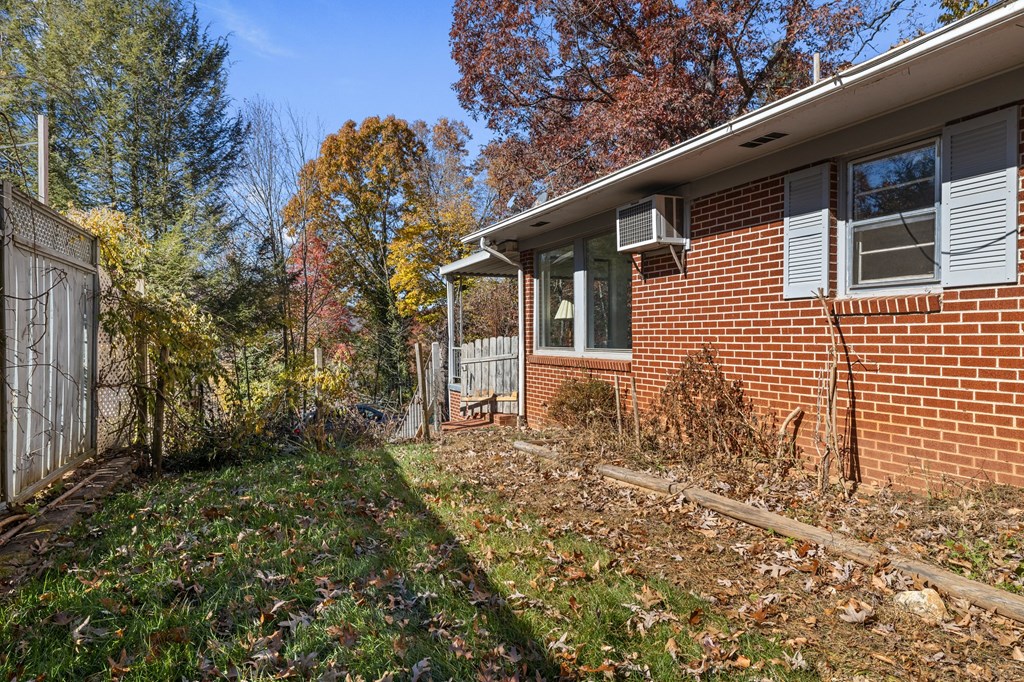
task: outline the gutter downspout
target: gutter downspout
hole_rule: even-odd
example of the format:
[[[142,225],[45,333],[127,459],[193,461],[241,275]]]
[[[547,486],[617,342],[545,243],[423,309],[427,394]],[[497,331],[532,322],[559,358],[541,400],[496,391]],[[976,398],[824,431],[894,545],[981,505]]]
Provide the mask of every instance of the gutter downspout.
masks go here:
[[[517,405],[518,415],[518,425],[523,426],[525,422],[525,388],[526,384],[525,369],[525,277],[521,263],[516,263],[489,246],[485,237],[481,237],[479,241],[479,248],[517,269],[518,327],[518,401]]]
[[[517,424],[520,428],[524,426],[526,417],[525,408],[526,369],[525,356],[525,277],[524,270],[520,267],[518,271],[517,281],[518,297],[518,329],[519,333],[518,340],[518,415]]]
[[[486,237],[481,237],[479,241],[479,248],[500,260],[516,268],[521,271],[522,269],[521,264],[515,262],[491,247],[487,243]]]

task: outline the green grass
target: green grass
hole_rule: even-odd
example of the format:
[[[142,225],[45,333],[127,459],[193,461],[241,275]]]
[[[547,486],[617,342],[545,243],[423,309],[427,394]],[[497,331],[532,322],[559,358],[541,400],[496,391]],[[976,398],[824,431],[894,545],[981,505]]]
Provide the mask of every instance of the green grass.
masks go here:
[[[48,557],[53,566],[0,604],[0,671],[4,679],[196,679],[237,674],[240,679],[268,679],[287,674],[314,678],[329,670],[375,679],[389,672],[404,680],[429,669],[420,679],[559,678],[641,677],[684,678],[684,665],[709,656],[727,678],[806,679],[779,662],[784,653],[773,640],[731,629],[707,604],[658,580],[646,579],[596,545],[572,534],[555,533],[491,494],[441,472],[426,448],[409,447],[386,450],[277,455],[214,471],[185,474],[110,499],[97,514],[73,530],[74,545]]]

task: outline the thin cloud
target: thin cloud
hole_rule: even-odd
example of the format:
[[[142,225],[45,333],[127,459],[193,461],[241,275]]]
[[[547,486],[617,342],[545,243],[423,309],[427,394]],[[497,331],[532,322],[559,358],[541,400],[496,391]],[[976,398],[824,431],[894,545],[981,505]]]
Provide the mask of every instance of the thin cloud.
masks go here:
[[[248,45],[260,55],[268,57],[291,58],[296,56],[294,52],[287,48],[276,43],[271,37],[268,31],[251,18],[239,12],[227,2],[214,4],[208,3],[199,3],[200,5],[208,8],[218,15],[229,32]]]

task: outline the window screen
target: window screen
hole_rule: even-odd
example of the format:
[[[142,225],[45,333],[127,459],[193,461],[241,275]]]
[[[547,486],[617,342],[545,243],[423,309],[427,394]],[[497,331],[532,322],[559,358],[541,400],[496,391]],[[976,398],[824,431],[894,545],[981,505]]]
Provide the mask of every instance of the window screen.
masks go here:
[[[937,143],[931,143],[903,149],[851,164],[851,277],[853,286],[866,286],[893,283],[934,281],[939,277],[936,255],[937,228],[936,211],[938,184],[936,180],[937,162]]]
[[[538,272],[539,276],[538,297],[539,346],[551,348],[574,348],[575,303],[574,296],[574,252],[572,244],[552,250],[540,253],[538,259]]]
[[[587,349],[631,349],[631,265],[628,256],[617,251],[614,233],[590,239],[585,242],[585,264],[587,279]]]

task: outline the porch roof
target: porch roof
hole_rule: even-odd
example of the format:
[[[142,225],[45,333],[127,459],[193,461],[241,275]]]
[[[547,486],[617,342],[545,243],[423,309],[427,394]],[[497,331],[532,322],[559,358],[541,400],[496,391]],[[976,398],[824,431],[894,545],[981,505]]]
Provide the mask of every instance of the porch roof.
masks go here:
[[[1000,3],[895,48],[790,95],[626,167],[581,186],[561,196],[504,219],[464,237],[466,242],[528,239],[613,209],[623,204],[736,167],[882,115],[1021,67],[1024,61],[1024,0]],[[1020,91],[1007,93],[1007,102],[1020,98]],[[767,134],[772,144],[763,144]]]
[[[440,273],[443,278],[449,279],[459,275],[495,277],[515,277],[519,270],[517,266],[488,251],[480,250],[440,268]]]

